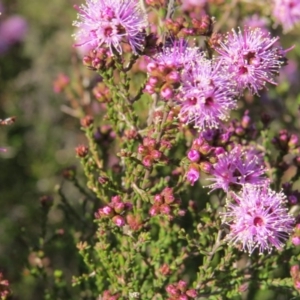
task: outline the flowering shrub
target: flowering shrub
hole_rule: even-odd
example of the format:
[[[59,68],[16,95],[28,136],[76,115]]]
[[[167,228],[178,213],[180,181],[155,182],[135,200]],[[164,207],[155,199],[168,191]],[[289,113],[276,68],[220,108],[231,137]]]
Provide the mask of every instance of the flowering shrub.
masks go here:
[[[220,30],[227,21],[221,17],[227,15],[236,1],[216,0],[206,1],[122,0],[86,0],[86,4],[74,5],[78,15],[74,25],[74,47],[83,63],[71,74],[59,73],[53,85],[54,92],[63,95],[69,102],[68,112],[78,119],[84,136],[75,149],[76,156],[82,167],[70,166],[62,171],[63,183],[56,187],[56,197],[45,195],[39,199],[42,213],[40,237],[31,248],[26,271],[42,282],[42,291],[44,299],[244,299],[287,299],[280,296],[299,297],[300,277],[298,261],[300,240],[299,207],[299,192],[296,188],[300,173],[300,142],[297,134],[288,128],[272,127],[272,114],[262,113],[269,110],[264,108],[276,95],[280,72],[288,65],[288,56],[293,52],[294,45],[281,46],[281,37],[268,27],[271,23],[282,24],[285,33],[293,29],[300,20],[296,1],[270,1],[272,17],[254,15],[251,19],[245,3],[240,4],[244,10],[239,19],[245,19],[226,31]],[[71,271],[56,269],[52,253],[58,253],[63,248],[72,263]],[[63,210],[65,222],[61,228],[51,231],[48,225],[51,215]],[[7,279],[1,282],[4,290],[0,295],[4,300],[11,291]]]

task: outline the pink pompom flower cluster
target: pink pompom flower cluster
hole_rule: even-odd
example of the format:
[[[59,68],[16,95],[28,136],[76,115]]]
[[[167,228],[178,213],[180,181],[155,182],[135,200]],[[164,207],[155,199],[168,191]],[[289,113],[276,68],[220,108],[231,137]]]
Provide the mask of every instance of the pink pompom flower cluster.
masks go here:
[[[281,249],[289,235],[293,231],[294,218],[288,214],[287,209],[284,205],[286,201],[286,196],[282,193],[277,193],[273,191],[268,187],[256,187],[252,185],[244,185],[242,190],[237,194],[232,194],[227,203],[225,212],[221,214],[223,223],[230,225],[230,232],[226,238],[233,244],[239,244],[242,249],[252,254],[255,249],[258,249],[260,254],[266,251],[270,252],[274,248]]]
[[[252,29],[250,28],[245,28],[243,32],[240,28],[237,32],[234,30],[228,34],[226,40],[220,43],[220,47],[217,47],[216,50],[221,56],[224,65],[233,78],[236,83],[236,88],[238,92],[242,94],[246,88],[253,94],[256,94],[268,83],[276,85],[275,77],[279,74],[279,70],[285,61],[284,57],[287,50],[283,50],[275,44],[279,41],[279,37],[271,37],[270,34],[259,28]]]
[[[273,0],[273,15],[277,23],[281,24],[284,30],[284,32],[287,32],[293,29],[296,25],[300,23],[300,4],[299,0]]]
[[[210,128],[218,128],[222,122],[229,118],[231,110],[236,109],[236,100],[247,89],[253,94],[257,94],[268,83],[276,85],[275,77],[279,74],[280,67],[286,63],[285,55],[288,50],[284,50],[277,44],[279,37],[272,38],[265,30],[258,28],[247,28],[243,30],[233,31],[228,34],[225,40],[220,42],[215,49],[220,57],[209,59],[200,48],[188,46],[188,42],[183,40],[174,41],[172,45],[165,46],[163,50],[150,58],[147,69],[149,77],[144,90],[150,94],[157,93],[165,100],[173,99],[180,108],[180,118],[183,123],[191,124],[199,130]]]
[[[90,50],[94,50],[104,46],[109,48],[111,52],[117,51],[119,54],[122,53],[122,43],[125,42],[130,44],[132,50],[135,54],[143,50],[144,46],[145,36],[144,31],[147,25],[147,16],[137,0],[126,0],[122,1],[116,0],[87,0],[85,5],[79,7],[75,6],[78,12],[78,19],[73,25],[79,29],[74,35],[75,39],[77,42],[75,46],[81,47],[82,46],[88,47]]]

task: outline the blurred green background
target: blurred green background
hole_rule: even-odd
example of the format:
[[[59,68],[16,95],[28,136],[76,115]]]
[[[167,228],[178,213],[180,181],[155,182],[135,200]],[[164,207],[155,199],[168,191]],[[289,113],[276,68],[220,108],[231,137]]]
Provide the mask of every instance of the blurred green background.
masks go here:
[[[0,18],[0,24],[15,15],[22,16],[27,23],[27,31],[23,40],[10,46],[8,50],[0,53],[0,118],[4,119],[11,116],[16,116],[16,123],[11,126],[0,126],[0,146],[7,149],[6,153],[0,152],[0,270],[11,283],[14,292],[13,299],[42,299],[41,290],[44,286],[27,272],[26,264],[35,265],[35,259],[32,253],[40,235],[42,219],[39,198],[44,195],[53,195],[55,200],[55,186],[62,181],[61,170],[66,166],[76,163],[74,148],[80,141],[82,137],[79,130],[79,120],[61,111],[61,106],[65,105],[63,97],[53,92],[53,82],[59,72],[71,73],[71,62],[74,55],[72,35],[73,28],[72,23],[76,16],[76,12],[73,8],[74,1],[63,1],[59,0],[43,1],[36,0],[26,1],[7,0],[2,2],[2,14]],[[72,258],[63,252],[70,250],[63,247],[64,251],[53,253],[53,260],[57,259],[57,267],[63,264],[65,269],[70,266]],[[63,215],[58,209],[49,218],[49,227],[54,231],[63,226]],[[54,266],[50,261],[49,268]],[[75,247],[74,243],[69,246]]]
[[[6,153],[0,152],[0,270],[10,282],[14,292],[13,299],[42,299],[43,291],[47,283],[29,274],[28,267],[40,264],[35,249],[39,243],[42,215],[39,200],[41,196],[52,195],[56,206],[58,202],[56,188],[62,181],[61,171],[66,167],[77,164],[74,149],[83,139],[78,119],[70,115],[66,108],[67,103],[63,96],[53,93],[53,82],[59,73],[63,72],[73,77],[78,61],[72,46],[73,40],[71,36],[73,32],[72,22],[76,17],[76,11],[72,6],[80,1],[64,0],[54,0],[48,1],[32,0],[28,1],[2,0],[2,13],[0,23],[15,15],[22,16],[27,23],[27,31],[23,40],[8,47],[9,49],[0,53],[0,118],[4,119],[11,116],[16,116],[16,123],[10,126],[0,126],[0,147],[8,148]],[[284,127],[298,133],[300,126],[298,108],[300,103],[299,68],[300,49],[298,31],[294,31],[282,39],[286,48],[296,42],[296,48],[287,55],[292,60],[289,66],[285,67],[280,78],[280,85],[271,89],[259,99],[249,98],[247,104],[241,104],[241,111],[246,107],[251,107],[251,113],[257,121],[262,113],[267,112],[277,121],[272,124],[274,131]],[[69,255],[75,250],[74,233],[65,232],[63,238],[55,241],[55,249],[49,248],[47,265],[50,273],[56,270],[56,276],[60,276],[59,270],[63,270],[69,282],[75,271],[76,256]],[[65,230],[68,220],[60,210],[56,209],[50,214],[49,225],[50,231]],[[274,299],[275,295],[257,296],[257,299]],[[77,195],[70,184],[68,188],[68,194]],[[68,299],[66,294],[60,299]],[[215,16],[221,13],[214,10]],[[287,299],[283,296],[275,299]],[[76,200],[76,195],[70,199]]]

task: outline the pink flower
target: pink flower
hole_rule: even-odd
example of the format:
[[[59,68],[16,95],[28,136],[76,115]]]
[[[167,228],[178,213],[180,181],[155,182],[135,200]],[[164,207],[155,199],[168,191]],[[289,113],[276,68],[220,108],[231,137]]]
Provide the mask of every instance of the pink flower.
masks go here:
[[[250,28],[252,29],[259,28],[267,35],[269,34],[267,29],[268,25],[268,19],[260,16],[257,14],[255,14],[245,18],[243,23],[244,27]]]
[[[299,0],[273,0],[273,13],[275,20],[283,26],[284,32],[288,32],[288,31],[292,30],[295,25],[300,22],[300,4]]]
[[[282,248],[289,235],[293,231],[294,218],[288,214],[287,209],[283,206],[287,199],[283,193],[276,193],[269,188],[256,187],[252,185],[245,185],[239,194],[232,194],[231,198],[227,199],[226,212],[222,213],[222,221],[230,226],[230,232],[226,238],[232,244],[241,245],[242,249],[252,254],[256,247],[261,254],[266,250],[271,253],[272,247],[276,247],[278,250]]]
[[[253,29],[249,28],[245,28],[243,32],[240,28],[237,33],[234,29],[228,34],[225,42],[221,42],[220,47],[215,50],[220,54],[224,64],[227,68],[228,72],[233,75],[233,79],[236,83],[238,92],[242,93],[245,89],[249,89],[251,93],[256,94],[264,87],[266,83],[270,83],[276,85],[275,78],[279,73],[281,67],[285,61],[285,54],[288,50],[283,50],[279,47],[275,46],[275,44],[279,39],[279,37],[271,38],[270,34],[266,34],[262,29],[258,28]]]
[[[149,64],[152,66],[152,70],[147,69],[149,71],[153,71],[157,69],[157,67],[159,71],[166,71],[166,69],[170,69],[170,72],[174,78],[174,72],[171,73],[172,70],[181,71],[185,65],[189,64],[196,61],[203,55],[197,47],[189,47],[187,42],[183,39],[178,39],[180,40],[168,41],[162,51],[155,55],[153,59]],[[179,74],[176,74],[176,81],[179,81],[180,77]]]
[[[14,15],[3,21],[0,25],[0,53],[4,53],[5,52],[14,44],[23,41],[26,35],[28,29],[27,22],[24,18],[18,15]]]
[[[130,44],[132,51],[136,54],[140,51],[142,51],[144,46],[144,31],[147,25],[147,18],[146,14],[139,5],[139,1],[135,0],[126,0],[122,1],[116,0],[87,0],[85,5],[75,7],[78,11],[78,20],[72,24],[79,29],[74,35],[78,47],[85,46],[89,46],[91,50],[96,49],[105,45],[110,49],[112,54],[115,49],[118,53],[122,53],[122,48],[121,43],[126,42]]]
[[[230,75],[222,68],[221,63],[213,60],[209,60],[202,56],[192,64],[186,64],[185,71],[183,74],[183,82],[178,99],[179,105],[181,106],[180,115],[180,119],[188,123],[193,123],[194,127],[202,130],[205,128],[218,128],[221,122],[228,119],[230,114],[230,111],[236,107],[236,99],[238,94],[236,90],[234,82]]]
[[[268,184],[269,180],[264,176],[265,168],[261,161],[260,156],[254,156],[251,149],[250,150],[244,149],[241,146],[237,145],[234,149],[227,153],[218,156],[218,162],[214,164],[213,169],[211,173],[213,177],[207,179],[214,182],[211,185],[207,186],[213,190],[220,188],[227,192],[232,188],[240,187],[245,184],[259,185],[263,185]]]

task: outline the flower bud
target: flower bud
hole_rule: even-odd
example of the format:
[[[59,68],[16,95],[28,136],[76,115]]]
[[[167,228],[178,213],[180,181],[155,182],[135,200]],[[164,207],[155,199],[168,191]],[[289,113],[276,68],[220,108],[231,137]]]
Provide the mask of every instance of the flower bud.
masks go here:
[[[196,149],[199,149],[200,146],[204,144],[205,140],[201,137],[198,138],[193,141],[192,147]]]
[[[159,270],[160,270],[161,274],[165,276],[169,275],[170,273],[170,269],[169,265],[167,265],[166,263],[162,265]]]
[[[67,87],[70,82],[70,80],[68,76],[64,74],[59,74],[53,83],[53,89],[55,93],[61,93]]]
[[[162,154],[160,151],[156,150],[152,150],[150,153],[150,156],[155,160],[159,160],[161,158]]]
[[[200,154],[207,155],[211,152],[212,148],[209,144],[205,143],[203,144],[199,147]]]
[[[148,63],[147,67],[147,71],[148,73],[152,73],[154,71],[158,68],[158,65],[156,63],[152,62],[151,62],[149,63]]]
[[[198,181],[198,180],[200,176],[200,174],[197,168],[193,167],[191,167],[188,171],[186,175],[187,180],[189,181],[192,186],[193,186],[196,181]]]
[[[200,155],[198,151],[193,149],[191,149],[188,153],[187,155],[188,159],[192,162],[198,162],[200,158]]]
[[[94,118],[92,116],[88,115],[85,116],[85,117],[80,120],[81,126],[85,128],[87,128],[93,124],[94,120]]]
[[[157,193],[154,197],[154,202],[158,204],[162,204],[163,203],[163,199],[162,195],[158,194]]]
[[[123,202],[119,202],[114,204],[114,209],[116,213],[120,214],[124,211],[125,207],[125,204]]]
[[[169,284],[166,288],[167,293],[172,296],[179,296],[180,293],[174,284]]]
[[[150,78],[149,76],[148,83],[149,84],[153,87],[155,87],[158,82],[159,81],[157,77],[153,76],[151,76]]]
[[[177,285],[177,287],[181,292],[185,292],[187,288],[187,283],[185,281],[181,280],[180,280]]]
[[[296,236],[292,237],[292,242],[295,246],[299,246],[300,244],[300,237]]]
[[[166,77],[166,81],[169,83],[178,83],[180,80],[180,76],[179,72],[175,71],[171,71]]]
[[[291,194],[293,195],[289,195],[287,198],[289,202],[289,204],[294,205],[296,205],[298,203],[298,199],[295,195]]]
[[[160,210],[160,207],[158,205],[154,205],[150,208],[149,212],[150,216],[154,216],[158,214]]]
[[[290,137],[288,144],[289,148],[291,149],[295,149],[299,141],[298,136],[294,134],[293,133]]]
[[[169,85],[165,84],[161,89],[160,93],[161,97],[165,99],[165,100],[169,100],[173,97],[174,93],[173,95],[173,90]]]
[[[137,152],[140,154],[145,154],[146,150],[145,146],[144,146],[140,144],[138,147]]]
[[[190,289],[186,291],[186,295],[187,295],[192,298],[196,298],[198,295],[197,291],[194,289]]]
[[[113,208],[110,207],[110,206],[106,206],[101,209],[101,210],[103,214],[103,215],[107,216],[111,216],[114,215],[114,211]]]
[[[245,114],[242,118],[241,123],[242,127],[246,129],[247,128],[248,128],[251,122],[251,119],[249,115]]]
[[[295,265],[291,267],[290,270],[291,277],[294,278],[299,276],[299,266],[297,265]]]
[[[111,203],[114,205],[121,202],[122,200],[120,195],[114,195],[116,196],[111,197]]]
[[[235,129],[235,132],[238,137],[239,136],[243,136],[245,133],[245,129],[243,127],[239,126]]]
[[[164,204],[160,206],[160,211],[162,214],[169,215],[171,213],[171,209],[169,205],[165,204]]]
[[[109,178],[106,176],[100,176],[98,177],[98,181],[101,185],[105,185],[107,182],[108,184]]]
[[[123,203],[125,204],[125,210],[130,211],[128,210],[132,210],[133,206],[132,203],[128,202]]]
[[[144,91],[145,92],[150,94],[151,95],[155,93],[155,89],[154,88],[151,84],[147,83],[145,86]]]
[[[75,149],[77,156],[81,157],[82,158],[86,157],[88,155],[89,149],[87,146],[83,145],[80,145],[75,148]]]
[[[222,146],[223,145],[229,142],[230,139],[232,134],[229,132],[228,132],[221,134],[219,137],[219,142]]]
[[[113,217],[112,221],[119,227],[121,227],[125,225],[125,221],[123,217],[119,215],[117,215]]]
[[[292,242],[295,246],[299,246],[300,244],[300,224],[296,224],[294,232],[292,238]]]
[[[212,170],[212,164],[208,162],[201,162],[199,165],[200,170],[207,174],[210,174]]]
[[[92,68],[92,59],[89,55],[85,55],[82,60],[83,61],[83,65],[89,68]]]
[[[214,149],[214,153],[217,157],[218,156],[225,153],[225,149],[221,147],[217,147]]]
[[[143,165],[146,167],[151,167],[152,163],[152,159],[150,155],[148,155],[144,157],[142,161]]]
[[[155,139],[146,137],[143,139],[143,145],[146,147],[153,149],[155,147],[156,143]]]
[[[173,189],[169,187],[166,187],[162,192],[163,198],[164,196],[165,203],[170,204],[174,202],[175,198],[173,194]]]

